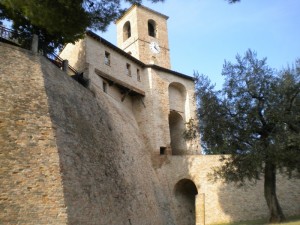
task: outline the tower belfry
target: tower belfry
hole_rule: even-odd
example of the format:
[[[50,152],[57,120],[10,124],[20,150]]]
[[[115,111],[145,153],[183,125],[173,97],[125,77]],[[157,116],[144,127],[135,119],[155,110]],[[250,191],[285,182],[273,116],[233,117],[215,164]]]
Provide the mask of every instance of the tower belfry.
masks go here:
[[[130,54],[141,61],[146,64],[153,64],[169,69],[171,68],[170,61],[168,38],[167,23],[168,17],[164,15],[146,7],[139,5],[134,5],[126,11],[127,12],[116,21],[117,29],[117,44],[119,48]]]

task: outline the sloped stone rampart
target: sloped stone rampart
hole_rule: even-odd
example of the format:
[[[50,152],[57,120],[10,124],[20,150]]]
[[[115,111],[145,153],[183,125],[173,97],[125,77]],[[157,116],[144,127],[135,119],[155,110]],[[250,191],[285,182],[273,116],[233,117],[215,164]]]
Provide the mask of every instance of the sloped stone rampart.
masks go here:
[[[120,106],[111,102],[101,93],[96,97],[88,90],[73,80],[41,56],[37,56],[30,53],[1,43],[0,48],[1,58],[0,62],[1,74],[0,104],[1,110],[1,134],[0,139],[2,147],[0,157],[1,169],[0,176],[1,180],[0,193],[0,223],[13,224],[120,224],[159,225],[174,224],[170,209],[161,210],[161,205],[168,205],[168,199],[162,191],[154,170],[151,165],[150,155],[143,151],[144,147],[136,122],[132,115],[124,113]]]
[[[44,79],[42,75],[41,58],[34,55],[27,51],[8,45],[0,43],[0,149],[0,224],[67,224],[67,219],[66,206],[64,200],[64,196],[60,171],[60,164],[56,140],[56,133],[49,112],[49,106],[45,89]]]
[[[199,197],[196,201],[197,208],[205,213],[205,218],[196,210],[197,217],[208,224],[267,217],[268,212],[263,196],[262,180],[256,186],[245,189],[237,189],[231,184],[225,184],[221,182],[213,183],[207,179],[207,174],[213,166],[219,165],[218,156],[155,156],[160,163],[153,165],[153,157],[146,147],[147,143],[142,132],[154,132],[150,130],[141,130],[131,110],[125,110],[121,102],[113,101],[100,91],[93,93],[73,80],[43,57],[0,42],[0,182],[0,224],[88,224],[143,225],[182,225],[181,221],[185,220],[176,216],[187,213],[174,198],[174,188],[181,179],[189,179],[195,183]],[[285,177],[278,176],[278,198],[286,215],[300,215],[300,180],[289,180]]]

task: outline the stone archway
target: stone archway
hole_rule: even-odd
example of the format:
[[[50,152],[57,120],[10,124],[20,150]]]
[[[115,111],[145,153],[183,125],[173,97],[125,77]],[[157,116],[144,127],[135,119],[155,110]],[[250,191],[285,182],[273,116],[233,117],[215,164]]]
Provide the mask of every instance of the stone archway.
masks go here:
[[[180,155],[185,153],[187,146],[186,148],[186,143],[183,136],[183,133],[185,129],[185,125],[182,117],[179,113],[175,111],[171,111],[169,115],[169,124],[171,143],[170,142],[171,147],[173,156],[174,155]]]
[[[197,187],[196,186],[192,180],[188,179],[183,179],[179,181],[178,181],[176,185],[175,186],[174,191],[176,206],[176,218],[177,224],[191,225],[195,225],[196,223],[196,212],[195,207],[196,197],[198,193]]]
[[[184,116],[185,112],[185,106],[186,102],[187,94],[186,88],[182,84],[177,82],[174,82],[170,84],[168,88],[169,96],[169,103],[170,111],[173,110],[183,113]]]

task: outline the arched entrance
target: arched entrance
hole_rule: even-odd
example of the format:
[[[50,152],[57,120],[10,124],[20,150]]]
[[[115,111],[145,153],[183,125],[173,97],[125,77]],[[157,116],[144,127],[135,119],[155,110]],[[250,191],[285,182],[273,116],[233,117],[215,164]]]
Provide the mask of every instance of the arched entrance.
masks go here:
[[[177,82],[174,82],[169,85],[168,91],[169,95],[169,107],[170,112],[169,117],[169,123],[170,135],[171,143],[170,143],[173,155],[178,155],[185,154],[187,149],[187,144],[183,137],[183,133],[185,129],[185,108],[186,98],[187,92],[186,94],[186,89],[182,84]]]
[[[184,133],[185,127],[184,122],[182,117],[179,113],[175,111],[171,111],[169,115],[169,125],[171,141],[170,146],[171,144],[172,153],[173,155],[177,155],[184,154],[186,149],[186,143],[183,136],[183,131]]]
[[[196,223],[195,214],[196,214],[195,210],[195,206],[196,196],[198,193],[197,188],[193,181],[189,179],[183,179],[178,182],[175,186],[174,192],[176,201],[176,218],[177,224],[191,225],[195,225]]]
[[[169,104],[170,110],[174,110],[180,112],[184,114],[185,112],[185,108],[187,93],[186,89],[182,84],[177,82],[174,82],[170,84],[168,89],[169,95]]]

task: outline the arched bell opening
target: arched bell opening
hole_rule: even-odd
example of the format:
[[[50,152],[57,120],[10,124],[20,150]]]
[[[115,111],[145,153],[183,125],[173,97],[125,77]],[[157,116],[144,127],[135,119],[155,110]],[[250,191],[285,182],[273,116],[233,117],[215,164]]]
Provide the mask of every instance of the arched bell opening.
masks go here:
[[[131,26],[129,21],[128,21],[124,24],[123,29],[123,41],[125,41],[129,38],[131,37]]]
[[[156,23],[155,21],[150,19],[149,21],[148,19],[148,35],[156,38],[157,34],[156,27]]]

